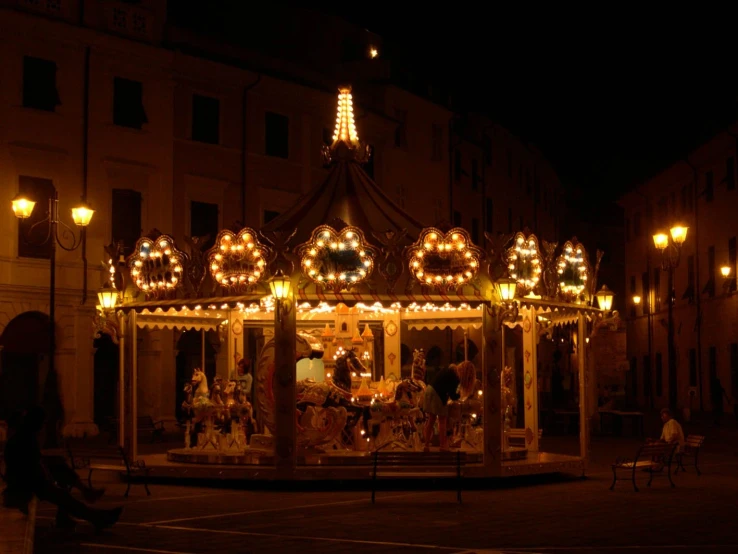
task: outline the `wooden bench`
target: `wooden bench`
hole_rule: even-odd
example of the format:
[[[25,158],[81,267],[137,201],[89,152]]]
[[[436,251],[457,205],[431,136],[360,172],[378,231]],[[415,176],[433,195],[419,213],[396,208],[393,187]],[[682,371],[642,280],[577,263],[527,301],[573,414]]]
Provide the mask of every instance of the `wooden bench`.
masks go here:
[[[32,554],[34,547],[34,538],[36,515],[37,501],[34,496],[28,506],[28,513],[26,514],[15,508],[4,507],[0,501],[0,551],[4,554]]]
[[[646,443],[640,447],[633,458],[619,458],[612,464],[613,480],[610,490],[613,491],[617,480],[624,480],[618,477],[618,472],[622,473],[626,472],[630,473],[633,486],[636,493],[639,490],[636,484],[636,471],[640,469],[649,472],[649,480],[647,484],[650,487],[653,477],[657,474],[663,476],[665,466],[667,470],[667,476],[672,487],[676,487],[671,478],[671,462],[678,444],[672,443],[654,442],[656,443]]]
[[[676,457],[677,463],[675,474],[679,472],[679,470],[686,471],[686,469],[683,464],[685,458],[692,458],[694,461],[694,465],[697,475],[702,475],[698,466],[698,456],[703,443],[706,437],[699,435],[688,435],[685,441],[685,444],[681,451],[677,453]]]
[[[108,447],[89,447],[68,445],[67,449],[72,467],[79,470],[89,469],[87,480],[89,485],[92,486],[91,476],[94,470],[113,471],[125,471],[128,485],[124,497],[128,496],[131,486],[131,478],[135,475],[142,475],[147,497],[151,494],[148,488],[148,477],[150,469],[146,467],[143,460],[136,461],[130,460],[124,449],[120,446]]]
[[[524,447],[526,442],[525,433],[525,429],[519,428],[511,428],[508,432],[508,439],[511,444],[514,442],[518,444],[521,443]],[[538,440],[540,441],[542,437],[542,429],[538,429]]]
[[[375,502],[376,485],[377,479],[381,477],[398,478],[453,478],[457,480],[457,497],[458,503],[462,501],[461,489],[462,469],[466,462],[466,454],[460,451],[452,452],[417,452],[395,451],[375,451],[372,457],[372,503]],[[417,471],[410,472],[411,468]]]

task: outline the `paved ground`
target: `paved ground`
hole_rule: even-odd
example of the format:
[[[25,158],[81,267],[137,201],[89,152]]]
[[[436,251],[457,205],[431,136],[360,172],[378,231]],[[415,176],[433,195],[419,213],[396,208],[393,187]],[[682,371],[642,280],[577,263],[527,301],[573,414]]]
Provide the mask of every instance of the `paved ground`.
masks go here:
[[[613,493],[608,490],[612,478],[606,465],[617,455],[629,454],[638,441],[631,439],[594,439],[593,464],[588,479],[546,479],[507,481],[492,489],[464,491],[464,504],[458,505],[453,491],[382,491],[372,506],[368,491],[273,492],[153,485],[153,496],[147,498],[141,486],[134,486],[130,499],[122,500],[123,486],[110,483],[104,505],[125,505],[122,521],[115,527],[96,536],[84,523],[72,534],[52,529],[53,507],[41,504],[36,536],[37,552],[62,553],[70,552],[231,553],[390,553],[407,554],[432,551],[454,553],[541,553],[622,554],[634,552],[665,552],[719,554],[738,551],[738,540],[733,519],[738,491],[738,430],[734,427],[709,430],[701,478],[692,472],[676,477],[677,488],[671,489],[666,480],[656,480],[650,489],[645,487],[647,476],[641,475],[641,492],[635,493],[628,482],[621,482]],[[573,447],[574,442],[564,439],[557,441],[562,451]]]

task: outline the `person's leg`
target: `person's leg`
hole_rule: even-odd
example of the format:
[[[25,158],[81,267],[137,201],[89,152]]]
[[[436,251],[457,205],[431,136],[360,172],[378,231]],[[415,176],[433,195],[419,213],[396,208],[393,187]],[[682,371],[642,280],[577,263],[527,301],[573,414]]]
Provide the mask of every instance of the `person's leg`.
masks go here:
[[[426,421],[424,430],[425,448],[427,450],[429,450],[432,440],[434,427],[437,415],[431,413],[427,413],[428,418]]]
[[[65,459],[61,457],[56,456],[52,457],[44,457],[44,465],[53,479],[60,487],[69,489],[76,488],[80,491],[87,502],[94,502],[100,498],[104,493],[106,489],[97,489],[89,486],[82,481],[76,471],[68,465]]]
[[[41,500],[47,501],[57,506],[58,510],[57,517],[57,521],[63,524],[67,524],[70,520],[70,516],[88,521],[98,528],[101,528],[113,525],[117,520],[123,508],[118,508],[111,510],[100,510],[91,508],[73,497],[70,492],[48,481],[41,481],[36,488],[36,495]]]

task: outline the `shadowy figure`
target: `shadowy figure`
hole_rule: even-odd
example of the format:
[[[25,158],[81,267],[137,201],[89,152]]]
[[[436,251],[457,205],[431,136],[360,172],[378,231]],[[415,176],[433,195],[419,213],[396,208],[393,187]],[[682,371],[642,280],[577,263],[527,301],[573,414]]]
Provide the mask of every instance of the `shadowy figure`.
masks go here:
[[[718,377],[714,377],[712,380],[710,389],[711,395],[711,401],[714,420],[714,424],[718,426],[722,423],[722,419],[724,412],[723,398],[730,403],[730,400]]]
[[[90,488],[83,485],[75,471],[67,465],[63,458],[55,457],[43,460],[39,443],[39,437],[44,429],[45,413],[41,408],[32,408],[26,414],[16,431],[6,444],[5,453],[6,474],[5,479],[7,487],[3,493],[5,507],[18,509],[24,513],[28,514],[28,505],[34,494],[39,499],[55,504],[58,508],[56,519],[58,527],[74,527],[74,521],[71,516],[89,521],[98,531],[116,523],[122,511],[122,507],[109,510],[93,509],[73,497],[68,490],[74,487],[79,488],[87,501],[94,502],[103,494],[103,490]]]

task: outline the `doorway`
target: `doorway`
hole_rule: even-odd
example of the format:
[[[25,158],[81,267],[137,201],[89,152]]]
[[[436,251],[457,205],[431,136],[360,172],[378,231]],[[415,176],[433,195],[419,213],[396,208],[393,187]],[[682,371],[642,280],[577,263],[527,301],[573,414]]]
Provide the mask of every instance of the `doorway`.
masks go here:
[[[111,421],[119,415],[118,399],[119,375],[119,348],[107,334],[102,334],[99,338],[94,339],[93,346],[96,350],[94,356],[94,420],[100,430],[115,435],[118,429]]]

